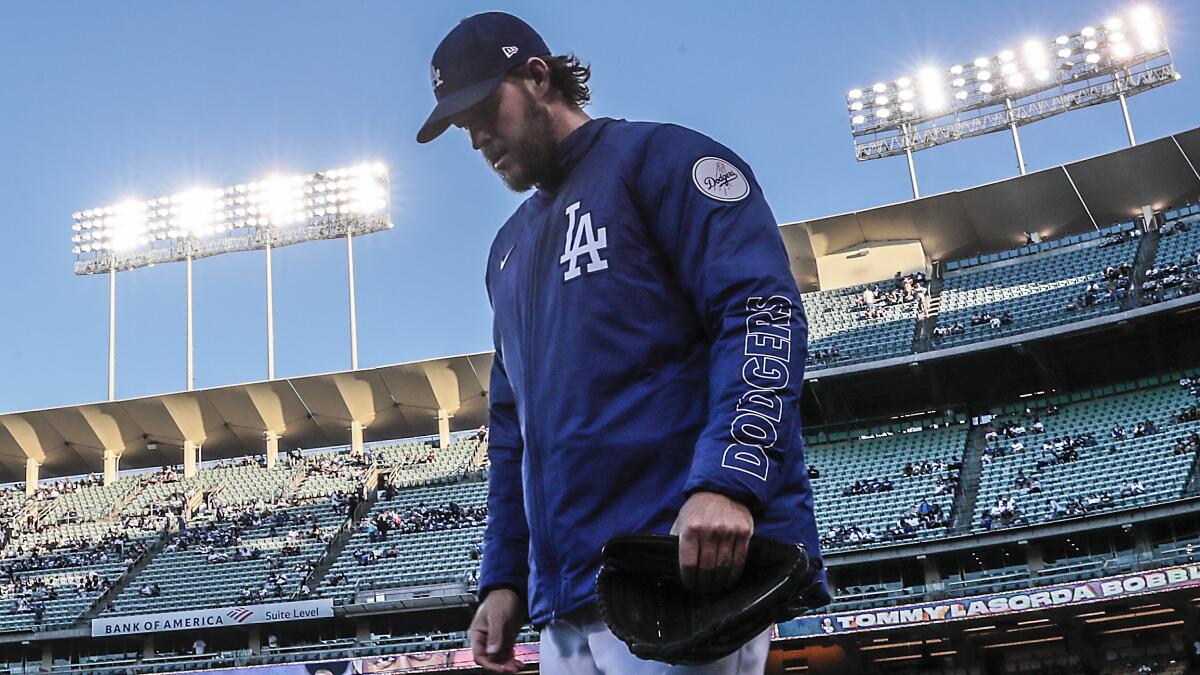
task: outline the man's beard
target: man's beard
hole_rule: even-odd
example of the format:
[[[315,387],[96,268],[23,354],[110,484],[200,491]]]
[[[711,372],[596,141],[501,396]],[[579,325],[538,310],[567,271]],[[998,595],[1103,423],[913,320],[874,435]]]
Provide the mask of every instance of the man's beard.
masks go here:
[[[518,141],[507,149],[505,162],[508,166],[503,172],[493,168],[508,188],[517,193],[523,193],[534,187],[556,187],[561,180],[561,168],[559,160],[559,143],[555,140],[549,113],[544,107],[538,106],[530,93],[523,91],[524,108],[523,115],[524,134]]]

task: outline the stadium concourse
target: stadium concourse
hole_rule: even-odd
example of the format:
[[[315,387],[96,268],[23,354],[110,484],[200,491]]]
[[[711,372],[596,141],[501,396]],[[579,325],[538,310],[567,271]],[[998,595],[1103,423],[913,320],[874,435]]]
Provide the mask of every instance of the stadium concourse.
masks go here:
[[[1200,301],[1200,175],[1200,129],[984,187],[782,227],[809,314],[811,343],[804,401],[807,453],[835,604],[778,625],[768,672],[893,673],[1184,672],[1200,635],[1200,333],[1195,309]],[[0,416],[0,509],[4,524],[0,563],[0,673],[139,673],[234,668],[236,672],[309,672],[315,662],[332,672],[450,672],[472,667],[464,633],[473,605],[487,505],[486,396],[491,354],[476,355]],[[536,673],[537,633],[527,628],[517,651]]]

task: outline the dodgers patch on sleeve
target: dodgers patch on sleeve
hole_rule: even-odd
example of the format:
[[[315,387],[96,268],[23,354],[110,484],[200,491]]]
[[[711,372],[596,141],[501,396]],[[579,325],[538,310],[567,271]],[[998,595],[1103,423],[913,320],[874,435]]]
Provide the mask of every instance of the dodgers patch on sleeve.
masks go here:
[[[708,156],[697,160],[693,167],[692,174],[695,185],[701,192],[714,199],[726,202],[735,202],[744,199],[750,192],[749,183],[736,166],[729,162],[720,158]]]

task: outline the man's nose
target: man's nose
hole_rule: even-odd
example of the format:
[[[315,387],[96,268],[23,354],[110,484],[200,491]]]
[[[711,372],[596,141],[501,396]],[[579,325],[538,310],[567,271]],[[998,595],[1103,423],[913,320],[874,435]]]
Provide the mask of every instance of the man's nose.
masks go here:
[[[480,128],[482,125],[470,127],[469,130],[473,149],[480,150],[490,140],[491,135],[487,130]]]

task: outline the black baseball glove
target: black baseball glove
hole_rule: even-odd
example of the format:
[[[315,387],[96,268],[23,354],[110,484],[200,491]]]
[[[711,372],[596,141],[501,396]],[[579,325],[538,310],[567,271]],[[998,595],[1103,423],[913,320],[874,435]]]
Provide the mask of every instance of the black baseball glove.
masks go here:
[[[829,602],[828,593],[818,578],[820,561],[810,561],[803,546],[786,544],[760,536],[752,536],[742,577],[732,586],[716,594],[700,594],[683,588],[680,578],[677,535],[626,534],[613,537],[603,547],[601,569],[597,578],[598,607],[610,629],[639,658],[679,665],[705,664],[731,654],[772,625]]]

